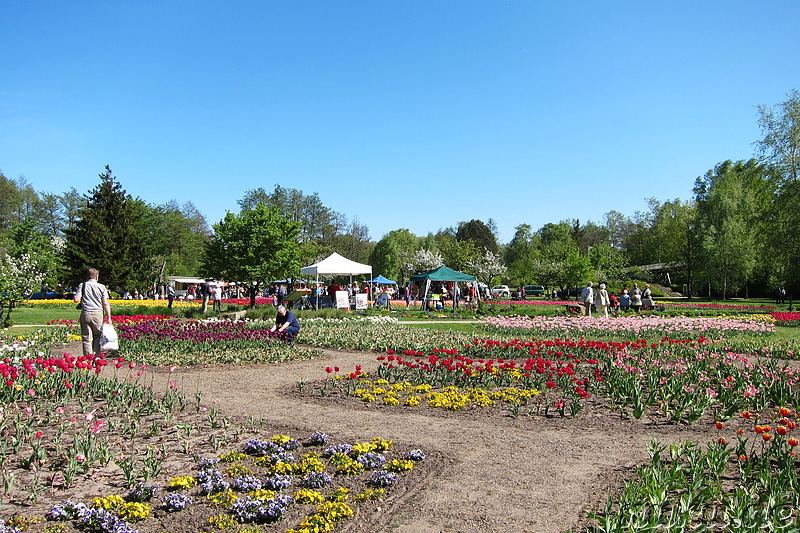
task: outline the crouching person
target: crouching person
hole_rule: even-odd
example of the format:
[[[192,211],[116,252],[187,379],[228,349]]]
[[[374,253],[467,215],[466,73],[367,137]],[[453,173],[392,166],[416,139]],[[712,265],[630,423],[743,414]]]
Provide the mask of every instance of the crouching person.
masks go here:
[[[300,324],[297,318],[293,312],[288,310],[283,305],[279,305],[277,309],[276,324],[271,329],[272,332],[278,331],[276,332],[283,334],[288,342],[293,342],[300,330]]]

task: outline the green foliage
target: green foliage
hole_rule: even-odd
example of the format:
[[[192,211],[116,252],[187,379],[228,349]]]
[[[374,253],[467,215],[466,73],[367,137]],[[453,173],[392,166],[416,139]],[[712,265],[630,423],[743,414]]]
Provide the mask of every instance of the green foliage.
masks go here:
[[[151,241],[156,264],[165,264],[164,275],[196,276],[200,270],[201,259],[203,250],[209,239],[210,232],[205,218],[191,202],[180,205],[173,200],[165,204],[156,206],[150,209],[149,218],[150,231],[152,235]]]
[[[733,290],[737,289],[749,279],[754,271],[759,253],[759,245],[763,216],[769,200],[769,188],[764,167],[754,160],[736,162],[726,161],[719,164],[696,182],[695,191],[698,207],[698,223],[702,256],[701,262],[711,284],[721,292],[723,299]]]
[[[71,283],[76,284],[84,279],[87,268],[97,268],[101,274],[101,279],[111,289],[132,289],[136,287],[144,288],[152,283],[156,271],[151,262],[152,241],[149,234],[148,207],[140,200],[134,200],[121,186],[111,172],[110,166],[106,166],[104,172],[99,175],[101,181],[92,191],[85,206],[78,212],[78,217],[73,228],[67,231],[66,261]]]
[[[488,225],[477,219],[474,219],[467,222],[460,222],[454,238],[458,241],[471,241],[477,250],[481,251],[488,250],[496,254],[498,250],[497,238]]]
[[[416,251],[420,249],[420,239],[407,229],[402,228],[390,232],[375,244],[369,256],[369,263],[373,268],[373,273],[381,274],[390,279],[400,282],[405,282],[410,274],[407,267],[411,262]]]
[[[438,248],[446,266],[457,271],[466,271],[470,263],[479,260],[482,254],[475,244],[474,240],[459,240],[447,234],[441,234],[437,239]]]
[[[223,221],[214,225],[214,236],[204,249],[202,263],[203,274],[216,278],[241,282],[256,281],[264,285],[277,278],[298,275],[300,267],[297,234],[300,224],[283,216],[276,208],[270,208],[261,203],[252,208],[244,210],[238,215],[227,213]]]
[[[514,236],[509,244],[505,249],[504,257],[508,270],[508,280],[514,285],[523,285],[531,282],[540,283],[542,282],[533,276],[533,271],[536,267],[539,256],[540,238],[533,234],[531,226],[527,224],[522,224],[516,227],[516,231]]]

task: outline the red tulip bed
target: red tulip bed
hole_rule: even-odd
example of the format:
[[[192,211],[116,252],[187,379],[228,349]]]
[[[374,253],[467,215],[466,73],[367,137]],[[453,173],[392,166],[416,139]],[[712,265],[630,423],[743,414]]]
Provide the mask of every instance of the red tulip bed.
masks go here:
[[[262,422],[239,425],[206,405],[199,390],[191,400],[179,388],[173,364],[160,370],[170,376],[162,390],[155,390],[148,365],[120,356],[48,355],[52,342],[63,342],[67,331],[55,327],[46,342],[37,335],[27,342],[5,336],[0,339],[0,371],[0,533],[90,531],[111,533],[180,531],[293,532],[332,531],[354,516],[360,506],[374,505],[426,467],[424,451],[395,445],[392,441],[372,436],[356,442],[339,441],[319,431],[298,437],[272,433]],[[243,328],[239,323],[184,323],[153,317],[116,317],[116,326],[129,344],[147,355],[146,346],[163,342],[197,353],[209,346],[241,343],[250,348],[257,343],[273,345],[286,359],[307,357],[317,351],[289,345],[263,327]],[[199,365],[207,360],[207,355],[185,359]],[[252,357],[239,348],[236,352],[240,362]],[[154,348],[150,360],[166,356]]]
[[[265,322],[185,322],[154,317],[129,317],[116,320],[125,357],[48,356],[49,344],[3,338],[2,388],[0,392],[0,486],[4,517],[0,531],[66,532],[79,531],[178,531],[190,522],[196,531],[269,532],[335,531],[361,506],[376,502],[426,468],[425,453],[369,435],[357,442],[337,442],[320,432],[295,438],[251,422],[246,430],[207,406],[199,390],[192,399],[179,392],[171,366],[305,359],[318,355],[321,346],[376,350],[375,363],[343,368],[320,366],[319,380],[298,383],[298,390],[323,402],[330,398],[393,413],[493,417],[495,427],[506,417],[535,429],[541,420],[555,418],[580,424],[586,407],[660,426],[707,425],[717,433],[713,442],[664,446],[655,441],[647,448],[649,459],[605,505],[592,511],[590,525],[581,531],[743,531],[800,529],[800,485],[795,451],[799,443],[800,375],[783,358],[793,350],[769,348],[771,331],[749,323],[741,328],[714,319],[712,331],[699,322],[695,332],[684,328],[681,335],[629,337],[609,330],[583,330],[579,336],[523,336],[520,330],[488,325],[485,336],[415,329],[386,320],[304,321],[298,346],[276,339]],[[162,390],[155,390],[143,365],[159,365],[169,377]],[[89,496],[80,488],[85,482],[107,489]],[[760,349],[743,350],[751,342]]]
[[[663,531],[691,530],[701,523],[710,530],[755,531],[765,527],[784,532],[800,528],[800,484],[795,450],[800,440],[797,409],[800,404],[800,373],[778,359],[757,359],[751,354],[734,351],[719,330],[714,338],[702,336],[618,341],[579,339],[473,339],[458,348],[387,350],[376,358],[376,368],[324,369],[325,375],[308,392],[325,398],[344,393],[357,401],[393,410],[442,409],[458,413],[498,408],[509,417],[579,417],[588,399],[597,398],[608,410],[637,419],[646,417],[660,424],[712,424],[719,435],[714,442],[666,447],[653,442],[648,450],[651,463],[642,466],[620,494],[592,514],[595,525],[588,531],[660,531],[667,523],[681,526]],[[738,334],[764,336],[764,331],[747,324]],[[720,320],[710,321],[720,328]]]

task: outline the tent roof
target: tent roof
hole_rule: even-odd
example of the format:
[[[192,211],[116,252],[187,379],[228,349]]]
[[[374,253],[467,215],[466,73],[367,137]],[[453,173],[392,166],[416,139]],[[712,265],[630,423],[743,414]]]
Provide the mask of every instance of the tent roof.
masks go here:
[[[337,275],[372,274],[372,266],[363,264],[348,259],[336,253],[332,253],[329,257],[319,262],[301,269],[302,275],[318,275],[322,274],[333,275]]]
[[[195,284],[200,284],[205,283],[206,279],[204,278],[191,277],[175,276],[167,276],[168,281],[172,281],[180,283]]]
[[[411,277],[411,281],[422,281],[428,279],[432,281],[477,281],[476,277],[453,270],[445,266],[441,266],[438,268],[429,272],[415,275]]]
[[[370,283],[383,284],[397,284],[397,282],[395,281],[390,280],[381,275],[379,275],[373,279],[369,281]]]

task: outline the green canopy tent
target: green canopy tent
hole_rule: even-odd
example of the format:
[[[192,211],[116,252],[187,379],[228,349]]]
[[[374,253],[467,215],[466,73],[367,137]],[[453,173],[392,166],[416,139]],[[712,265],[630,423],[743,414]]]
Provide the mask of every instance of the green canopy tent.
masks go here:
[[[418,284],[425,282],[425,287],[423,295],[423,309],[427,299],[427,295],[432,281],[445,282],[449,281],[458,282],[477,282],[476,276],[471,275],[459,272],[445,266],[441,266],[432,271],[415,275],[411,277],[411,282]],[[456,302],[454,297],[454,309],[456,305]]]

